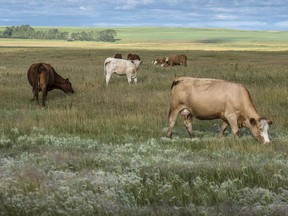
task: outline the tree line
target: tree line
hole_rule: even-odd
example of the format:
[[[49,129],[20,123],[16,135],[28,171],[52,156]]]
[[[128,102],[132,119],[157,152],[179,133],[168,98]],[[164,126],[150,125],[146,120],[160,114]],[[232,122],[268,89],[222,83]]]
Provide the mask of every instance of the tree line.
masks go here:
[[[9,38],[32,39],[51,39],[62,40],[75,41],[73,40],[82,41],[96,41],[113,42],[117,39],[115,39],[117,33],[114,29],[109,29],[101,31],[88,31],[74,32],[72,33],[64,31],[60,31],[59,29],[55,28],[53,28],[45,30],[36,30],[30,26],[28,25],[22,25],[20,26],[16,26],[6,27],[4,31],[0,32],[0,37],[3,38]]]

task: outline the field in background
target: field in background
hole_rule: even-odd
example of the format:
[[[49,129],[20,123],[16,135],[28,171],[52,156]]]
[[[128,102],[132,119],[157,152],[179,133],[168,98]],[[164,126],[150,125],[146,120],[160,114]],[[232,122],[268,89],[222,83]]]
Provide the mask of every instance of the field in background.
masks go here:
[[[42,47],[82,47],[100,49],[135,49],[164,50],[246,50],[279,51],[288,50],[288,31],[246,31],[226,29],[205,29],[183,28],[166,28],[146,27],[138,28],[111,28],[116,30],[118,40],[114,43],[88,42],[81,42],[41,40],[20,40],[0,39],[0,46],[23,46],[27,47],[31,46]],[[93,30],[106,30],[103,28],[76,28],[57,27],[60,31],[73,32],[77,32]],[[5,27],[0,27],[0,31],[4,31]],[[45,29],[42,27],[35,27],[35,29]]]
[[[149,47],[138,48],[128,42],[118,42],[114,44],[82,43],[75,42],[72,47],[66,46],[66,42],[56,41],[57,47],[48,47],[55,42],[47,41],[47,46],[42,47],[44,41],[25,41],[25,47],[17,47],[17,42],[0,48],[0,198],[0,215],[251,215],[288,215],[288,165],[287,98],[288,52],[250,51],[231,51],[177,50],[172,44],[166,45],[159,39],[159,43],[163,44],[163,50]],[[194,121],[193,126],[197,138],[190,140],[180,117],[174,129],[174,136],[172,140],[166,138],[169,95],[171,83],[175,74],[199,77],[220,78],[242,83],[249,89],[255,104],[259,112],[275,122],[270,129],[271,145],[263,145],[256,142],[248,130],[242,128],[240,139],[234,140],[227,131],[227,139],[219,139],[220,121]],[[32,93],[26,77],[27,69],[33,62],[50,62],[62,76],[71,80],[76,93],[70,96],[56,90],[48,93],[47,109],[43,109],[35,102],[30,102]],[[139,71],[137,85],[128,85],[126,77],[112,76],[109,86],[104,86],[103,65],[105,58],[121,52],[125,58],[129,52],[138,53],[144,62]],[[150,64],[154,57],[169,56],[180,53],[188,55],[188,66],[168,68],[155,67]],[[215,43],[204,43],[205,48],[213,47]],[[116,44],[122,47],[113,49]]]

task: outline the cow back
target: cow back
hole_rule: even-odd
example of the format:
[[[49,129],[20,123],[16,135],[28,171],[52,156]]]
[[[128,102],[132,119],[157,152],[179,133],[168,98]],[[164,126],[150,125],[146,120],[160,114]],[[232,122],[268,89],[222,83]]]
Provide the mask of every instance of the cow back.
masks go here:
[[[137,60],[141,61],[140,56],[136,54],[131,54],[130,52],[127,56],[127,60]]]
[[[187,56],[185,55],[176,55],[171,57],[167,60],[167,64],[171,66],[176,65],[182,65],[186,66],[187,64]]]
[[[46,86],[53,85],[54,81],[54,70],[50,64],[42,63],[33,63],[29,68],[27,74],[28,81],[33,88],[38,88],[39,82],[41,82],[41,84]]]
[[[62,90],[66,93],[68,92],[73,93],[74,91],[70,82],[69,79],[65,79],[59,75],[51,65],[46,63],[33,63],[29,68],[27,74],[28,81],[33,88],[34,89],[39,88],[39,85],[47,87],[47,90],[50,91],[54,89],[58,89]]]
[[[122,54],[116,53],[114,57],[115,58],[122,59]]]

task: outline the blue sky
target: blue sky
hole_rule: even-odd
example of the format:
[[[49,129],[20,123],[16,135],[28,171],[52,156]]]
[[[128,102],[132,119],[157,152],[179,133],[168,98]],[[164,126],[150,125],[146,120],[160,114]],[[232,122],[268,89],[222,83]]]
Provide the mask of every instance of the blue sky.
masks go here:
[[[0,26],[15,26],[27,24],[31,26],[72,26],[95,27],[118,27],[141,26],[189,27],[196,28],[227,28],[249,30],[288,30],[288,0],[162,0],[105,0],[101,1],[97,0],[0,0]]]

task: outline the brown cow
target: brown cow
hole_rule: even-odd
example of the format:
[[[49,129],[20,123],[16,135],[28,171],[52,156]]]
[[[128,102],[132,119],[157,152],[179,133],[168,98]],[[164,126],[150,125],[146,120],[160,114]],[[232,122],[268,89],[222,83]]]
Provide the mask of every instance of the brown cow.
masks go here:
[[[159,65],[163,66],[166,62],[167,57],[163,57],[165,58],[155,58],[152,62],[152,63],[154,66]]]
[[[137,60],[141,61],[140,56],[136,54],[131,54],[130,52],[127,56],[127,60]]]
[[[122,59],[122,54],[116,53],[118,54],[115,54],[114,58]]]
[[[192,137],[192,118],[195,117],[198,119],[202,120],[223,119],[221,130],[222,137],[229,124],[235,137],[238,136],[239,127],[245,127],[249,128],[258,141],[262,143],[268,143],[270,142],[268,134],[269,125],[273,122],[261,117],[256,110],[248,90],[243,85],[222,80],[185,77],[176,77],[172,84],[171,98],[169,116],[169,124],[167,137],[172,137],[172,129],[175,123],[178,114],[180,113],[183,117],[184,123],[190,137]]]
[[[182,65],[186,67],[187,65],[187,56],[185,55],[175,55],[177,56],[173,56],[168,59],[166,56],[166,64],[162,66],[166,66],[170,65],[168,66]]]
[[[66,79],[65,79],[58,74],[56,72],[53,67],[49,64],[43,63],[33,63],[29,68],[27,73],[27,77],[30,84],[32,86],[33,96],[32,100],[37,100],[38,102],[38,92],[42,91],[42,106],[45,107],[45,101],[47,98],[47,92],[52,90],[55,89],[59,89],[65,92],[66,93],[74,93],[74,91],[70,82],[68,78]]]

